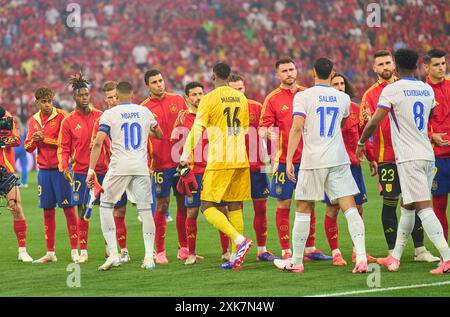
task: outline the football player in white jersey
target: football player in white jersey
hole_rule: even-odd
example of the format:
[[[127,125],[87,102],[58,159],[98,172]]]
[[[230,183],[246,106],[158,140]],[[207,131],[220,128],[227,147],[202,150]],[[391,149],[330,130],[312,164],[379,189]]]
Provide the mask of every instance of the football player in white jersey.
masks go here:
[[[309,232],[311,211],[314,207],[315,201],[322,200],[325,192],[332,202],[338,202],[346,217],[350,234],[356,249],[356,264],[353,273],[363,273],[367,271],[367,262],[365,246],[365,233],[363,221],[357,210],[354,197],[359,191],[350,170],[350,161],[343,140],[341,128],[349,114],[350,102],[350,97],[346,94],[331,87],[331,79],[333,75],[333,64],[328,58],[319,58],[315,63],[314,68],[315,86],[304,91],[297,93],[293,102],[293,124],[290,131],[287,156],[287,175],[294,183],[296,178],[292,158],[302,138],[304,145],[295,193],[296,207],[295,221],[292,233],[293,255],[291,259],[274,260],[275,267],[295,273],[303,272],[303,257],[305,245]]]
[[[442,260],[438,267],[429,273],[436,274],[450,273],[450,250],[443,234],[443,229],[432,208],[431,195],[431,188],[434,175],[435,163],[434,153],[428,135],[428,121],[432,114],[435,103],[433,89],[427,84],[417,80],[413,77],[417,67],[418,53],[408,49],[398,49],[394,55],[400,80],[387,86],[381,94],[375,114],[366,126],[358,143],[357,156],[361,157],[364,142],[368,139],[384,117],[389,114],[391,122],[391,134],[402,192],[402,203],[401,214],[394,251],[389,257],[378,259],[378,263],[387,267],[389,271],[398,271],[402,253],[414,226],[416,212],[422,221],[423,227],[428,236],[440,253]]]
[[[147,143],[149,135],[156,138],[162,138],[163,133],[150,110],[144,107],[131,103],[133,93],[131,84],[127,82],[121,82],[117,86],[118,105],[104,112],[100,119],[98,132],[91,151],[90,162],[86,183],[92,187],[95,174],[94,170],[104,141],[108,136],[111,140],[111,161],[103,182],[104,191],[100,198],[100,217],[102,231],[108,246],[110,255],[104,264],[98,270],[107,270],[112,267],[120,265],[119,255],[117,250],[116,231],[113,215],[113,206],[126,191],[129,200],[136,204],[140,216],[142,220],[142,226],[145,250],[145,255],[142,267],[146,269],[154,269],[153,251],[155,232],[155,226],[151,211],[152,195],[150,173],[149,175]]]

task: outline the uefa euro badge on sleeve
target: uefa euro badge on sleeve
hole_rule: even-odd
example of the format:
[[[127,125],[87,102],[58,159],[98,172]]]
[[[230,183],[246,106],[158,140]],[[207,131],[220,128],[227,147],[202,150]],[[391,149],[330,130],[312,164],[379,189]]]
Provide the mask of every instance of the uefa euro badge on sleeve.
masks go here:
[[[94,186],[90,189],[89,194],[89,200],[84,217],[84,221],[89,221],[91,217],[92,213],[92,208],[94,204],[95,201],[99,198],[101,193],[104,191],[102,187],[98,181],[96,174],[95,173],[93,178],[94,184]]]

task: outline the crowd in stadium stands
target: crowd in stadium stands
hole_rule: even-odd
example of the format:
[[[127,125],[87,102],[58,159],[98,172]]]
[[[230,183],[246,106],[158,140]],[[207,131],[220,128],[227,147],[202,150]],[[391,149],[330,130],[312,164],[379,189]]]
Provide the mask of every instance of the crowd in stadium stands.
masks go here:
[[[211,65],[219,60],[226,60],[247,80],[248,96],[262,102],[265,95],[277,86],[273,65],[276,58],[287,55],[293,57],[300,69],[299,83],[305,86],[312,85],[311,69],[314,59],[320,56],[328,56],[336,63],[337,69],[345,73],[354,84],[359,98],[375,79],[371,71],[371,56],[374,51],[386,48],[395,49],[407,46],[423,52],[433,47],[440,48],[448,52],[450,48],[450,7],[443,0],[381,0],[382,17],[380,27],[368,27],[366,20],[368,16],[367,6],[370,1],[356,0],[315,1],[309,0],[157,0],[135,0],[131,1],[111,0],[80,0],[81,16],[81,28],[71,27],[67,21],[76,21],[67,9],[68,1],[42,0],[38,1],[12,0],[0,5],[0,103],[12,112],[28,116],[35,111],[33,104],[33,91],[42,83],[48,84],[59,93],[56,97],[62,107],[69,110],[74,106],[67,84],[68,77],[81,69],[93,83],[92,91],[97,108],[103,108],[100,92],[102,82],[108,79],[131,79],[138,93],[135,101],[142,101],[146,96],[143,74],[149,67],[163,70],[169,90],[181,91],[184,84],[192,80],[198,80],[209,85]]]

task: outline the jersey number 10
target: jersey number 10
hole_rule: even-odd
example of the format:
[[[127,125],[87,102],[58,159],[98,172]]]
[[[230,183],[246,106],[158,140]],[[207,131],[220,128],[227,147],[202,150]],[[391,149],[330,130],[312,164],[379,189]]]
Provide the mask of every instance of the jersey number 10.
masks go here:
[[[130,150],[130,147],[135,150],[139,148],[141,144],[142,130],[142,129],[139,123],[134,123],[130,124],[127,122],[123,124],[122,124],[121,128],[124,132],[124,146],[127,151]]]

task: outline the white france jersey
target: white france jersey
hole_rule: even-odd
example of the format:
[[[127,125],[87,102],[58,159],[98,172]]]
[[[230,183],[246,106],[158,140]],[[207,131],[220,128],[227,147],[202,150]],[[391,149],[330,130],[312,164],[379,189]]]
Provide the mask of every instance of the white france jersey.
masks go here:
[[[350,162],[344,143],[341,130],[341,120],[349,116],[350,102],[350,97],[346,94],[326,85],[317,85],[296,94],[293,103],[293,115],[300,115],[305,117],[305,121],[303,135],[303,148],[300,169],[320,169],[349,164]]]
[[[429,85],[414,78],[404,78],[389,85],[384,88],[378,102],[378,107],[389,111],[391,126],[391,136],[397,163],[399,163],[416,160],[423,160],[434,161],[434,153],[428,137],[428,121],[431,110],[435,107],[435,102],[433,89]]]
[[[151,111],[145,107],[129,103],[127,104],[120,104],[104,112],[100,119],[99,131],[105,132],[111,138],[111,160],[108,171],[112,175],[149,175],[148,163],[148,140],[150,129],[155,129],[158,125]]]

